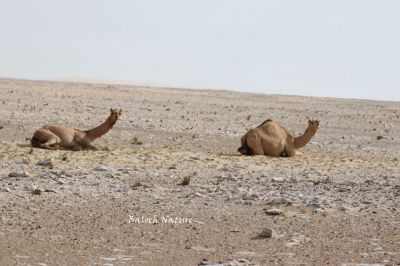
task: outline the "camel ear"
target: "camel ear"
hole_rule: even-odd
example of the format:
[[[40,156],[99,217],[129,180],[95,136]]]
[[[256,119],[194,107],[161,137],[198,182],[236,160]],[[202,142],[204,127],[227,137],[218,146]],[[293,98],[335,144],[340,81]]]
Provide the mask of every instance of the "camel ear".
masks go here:
[[[111,114],[113,111],[113,109],[111,107],[110,110]]]
[[[122,109],[120,109],[119,114],[120,116],[122,113]]]

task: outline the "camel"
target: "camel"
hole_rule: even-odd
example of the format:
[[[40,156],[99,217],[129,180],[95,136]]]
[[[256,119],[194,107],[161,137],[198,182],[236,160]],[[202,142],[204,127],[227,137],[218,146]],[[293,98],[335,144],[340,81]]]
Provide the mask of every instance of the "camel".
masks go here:
[[[296,150],[303,147],[304,147],[316,133],[319,127],[319,120],[308,120],[308,127],[302,136],[294,137],[288,130],[272,120],[268,119],[255,128],[250,129],[241,139],[241,147],[238,148],[238,152],[247,155],[266,155],[278,157],[279,156],[289,156],[287,157],[300,156],[302,153]]]
[[[31,145],[34,147],[53,150],[61,149],[66,150],[85,150],[89,149],[94,150],[100,150],[91,144],[95,140],[105,134],[114,126],[122,112],[122,110],[117,108],[118,109],[110,109],[110,114],[104,122],[95,128],[85,131],[77,129],[64,127],[64,126],[55,124],[43,126],[43,127],[34,132],[34,134],[31,140]]]

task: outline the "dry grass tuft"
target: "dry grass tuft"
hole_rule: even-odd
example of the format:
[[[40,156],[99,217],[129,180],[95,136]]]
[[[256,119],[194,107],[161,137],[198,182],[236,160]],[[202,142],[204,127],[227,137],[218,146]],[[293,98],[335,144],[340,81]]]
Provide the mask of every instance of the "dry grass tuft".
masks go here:
[[[191,177],[189,176],[185,176],[187,177],[184,177],[179,185],[186,186],[190,184]]]

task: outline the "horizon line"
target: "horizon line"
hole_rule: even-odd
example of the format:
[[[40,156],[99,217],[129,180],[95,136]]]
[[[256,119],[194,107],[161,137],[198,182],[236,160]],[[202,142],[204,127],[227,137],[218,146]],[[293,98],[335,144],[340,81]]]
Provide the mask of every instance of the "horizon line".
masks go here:
[[[181,86],[169,85],[152,82],[141,82],[122,80],[105,79],[87,78],[62,78],[50,79],[18,77],[6,77],[0,76],[0,80],[30,81],[33,82],[46,82],[86,84],[92,84],[109,85],[143,87],[156,88],[160,88],[184,90],[191,90],[214,91],[239,92],[239,93],[252,94],[272,95],[281,96],[303,97],[316,98],[322,98],[344,100],[350,100],[373,101],[378,102],[399,103],[400,100],[390,100],[367,98],[363,98],[351,97],[347,98],[343,97],[328,96],[306,95],[283,93],[270,93],[255,91],[249,91],[242,88],[221,88],[215,87],[211,88],[199,87]]]

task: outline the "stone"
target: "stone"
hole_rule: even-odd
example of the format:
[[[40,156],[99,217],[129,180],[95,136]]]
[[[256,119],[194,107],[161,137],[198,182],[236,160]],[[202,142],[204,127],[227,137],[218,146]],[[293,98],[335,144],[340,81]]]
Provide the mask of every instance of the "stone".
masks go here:
[[[270,180],[273,182],[280,183],[285,182],[285,179],[282,177],[275,177]]]
[[[50,166],[54,164],[54,159],[52,158],[48,158],[50,159],[46,159],[44,160],[38,161],[36,165],[45,166]]]
[[[287,201],[284,197],[280,196],[271,196],[266,199],[268,205],[279,205],[286,204],[287,202]]]
[[[248,200],[253,201],[259,198],[259,194],[257,193],[252,193],[254,194],[246,195],[242,198],[244,199],[242,200]]]
[[[1,190],[4,192],[11,192],[11,191],[10,187],[5,187]]]
[[[143,184],[139,182],[135,182],[131,187],[133,189],[137,189],[139,187],[143,186]]]
[[[316,208],[314,211],[314,213],[319,214],[317,215],[321,215],[325,217],[326,215],[326,211],[324,209],[320,208]]]
[[[92,170],[96,171],[105,172],[111,171],[111,169],[103,165],[100,165],[96,167]]]
[[[267,227],[265,228],[259,233],[258,237],[261,238],[272,238],[276,237],[276,234],[273,229]]]
[[[268,215],[282,215],[283,213],[284,212],[280,209],[275,208],[266,210],[265,209],[265,213]]]
[[[240,259],[229,259],[225,261],[221,261],[217,262],[208,261],[207,259],[203,259],[198,265],[209,266],[240,266],[253,265],[257,265],[246,259],[238,258]],[[246,252],[241,252],[246,254],[248,253]]]
[[[38,188],[37,187],[36,185],[30,185],[28,184],[24,186],[24,190],[28,191],[32,191]]]
[[[20,171],[16,172],[12,172],[8,174],[10,175],[7,176],[12,177],[28,177],[31,175],[28,172],[24,171]]]
[[[32,194],[37,195],[41,195],[42,194],[42,190],[37,188],[33,190],[32,189]]]

